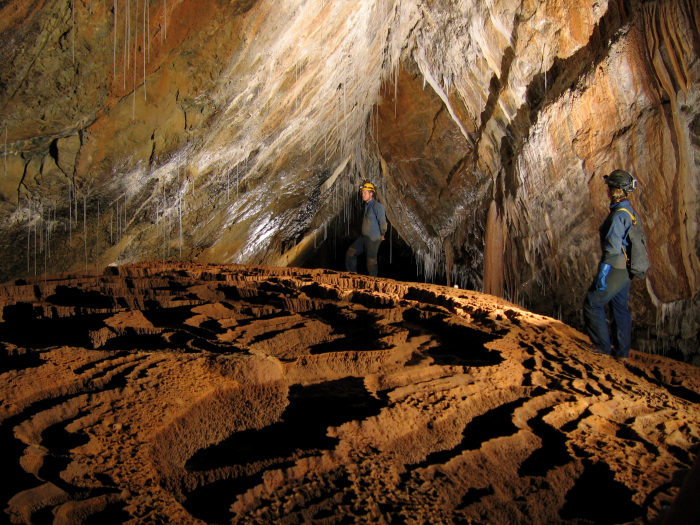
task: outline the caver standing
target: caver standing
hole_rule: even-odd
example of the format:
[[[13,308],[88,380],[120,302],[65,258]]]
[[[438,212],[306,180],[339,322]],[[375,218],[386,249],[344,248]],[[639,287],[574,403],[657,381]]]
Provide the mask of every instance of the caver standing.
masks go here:
[[[599,230],[602,253],[596,277],[586,296],[583,309],[586,330],[593,344],[602,353],[625,359],[629,357],[631,340],[631,315],[628,304],[630,287],[632,278],[628,271],[626,254],[629,250],[628,232],[637,216],[632,207],[628,198],[629,193],[636,188],[636,180],[625,170],[615,170],[609,175],[604,177],[610,200],[610,212]],[[609,303],[611,307],[613,320],[612,327],[616,352],[612,351],[612,344],[605,309]]]
[[[366,181],[361,187],[361,194],[364,205],[364,210],[361,236],[356,239],[348,249],[346,253],[346,271],[357,272],[357,257],[366,252],[366,264],[369,275],[377,277],[378,273],[378,251],[387,229],[387,223],[385,210],[382,204],[377,201],[375,185]]]

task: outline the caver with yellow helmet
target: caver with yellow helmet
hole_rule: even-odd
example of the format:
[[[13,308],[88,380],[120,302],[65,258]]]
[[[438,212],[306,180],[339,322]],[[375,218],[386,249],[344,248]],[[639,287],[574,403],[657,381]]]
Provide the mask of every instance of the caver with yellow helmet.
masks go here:
[[[355,240],[346,252],[346,271],[357,272],[357,257],[366,252],[366,262],[369,275],[378,276],[378,252],[379,246],[385,235],[387,228],[386,214],[383,205],[376,200],[376,188],[371,182],[364,182],[360,188],[362,199],[364,203],[364,210],[362,226],[362,235]]]

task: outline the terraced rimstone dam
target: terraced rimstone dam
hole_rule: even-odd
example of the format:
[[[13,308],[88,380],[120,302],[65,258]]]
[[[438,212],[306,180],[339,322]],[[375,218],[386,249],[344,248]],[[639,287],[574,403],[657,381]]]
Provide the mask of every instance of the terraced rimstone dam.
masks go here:
[[[581,301],[594,276],[599,254],[598,229],[609,210],[602,176],[617,168],[629,171],[640,183],[631,198],[647,234],[652,268],[647,279],[633,284],[630,300],[634,314],[633,348],[700,365],[700,5],[697,0],[86,0],[2,0],[0,12],[0,282],[161,259],[344,270],[342,257],[360,228],[358,188],[367,179],[375,185],[391,226],[380,251],[379,277],[458,286],[499,296],[530,310],[582,328]]]
[[[3,517],[11,523],[482,523],[676,523],[698,514],[698,445],[700,441],[700,376],[696,367],[637,351],[625,362],[591,352],[585,335],[557,320],[530,312],[494,296],[437,285],[408,283],[334,271],[155,261],[107,268],[102,272],[72,273],[10,282],[0,286],[0,434],[5,482],[0,489]]]

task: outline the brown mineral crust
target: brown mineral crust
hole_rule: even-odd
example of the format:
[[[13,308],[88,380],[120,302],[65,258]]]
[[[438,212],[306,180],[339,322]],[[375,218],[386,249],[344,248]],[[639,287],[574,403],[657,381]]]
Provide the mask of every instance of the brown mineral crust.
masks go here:
[[[557,320],[532,313],[494,296],[434,285],[408,283],[324,270],[155,261],[108,268],[102,273],[55,275],[0,286],[1,399],[0,434],[10,486],[1,490],[4,511],[12,523],[73,523],[110,517],[125,523],[471,522],[508,523],[660,522],[696,457],[700,434],[700,371],[689,365],[634,351],[627,362],[590,352],[588,338]],[[668,516],[681,515],[685,507],[673,507]]]

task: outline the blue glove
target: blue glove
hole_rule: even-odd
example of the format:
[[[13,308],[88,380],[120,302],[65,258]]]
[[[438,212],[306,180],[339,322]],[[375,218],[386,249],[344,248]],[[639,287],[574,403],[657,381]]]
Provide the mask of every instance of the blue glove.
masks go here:
[[[598,273],[596,277],[595,284],[595,289],[601,291],[605,290],[607,287],[606,278],[611,268],[611,265],[603,263],[600,263]]]

